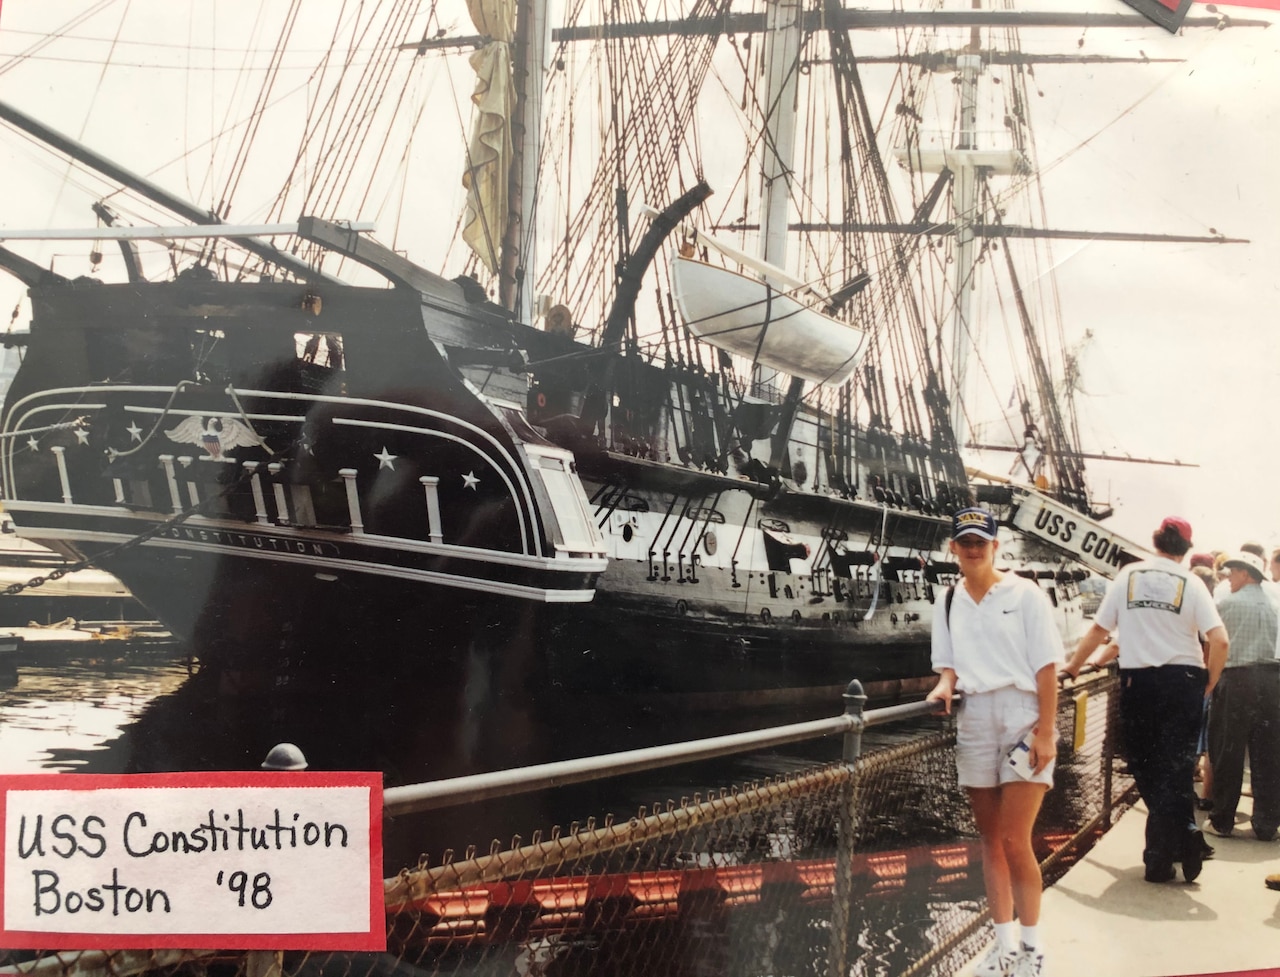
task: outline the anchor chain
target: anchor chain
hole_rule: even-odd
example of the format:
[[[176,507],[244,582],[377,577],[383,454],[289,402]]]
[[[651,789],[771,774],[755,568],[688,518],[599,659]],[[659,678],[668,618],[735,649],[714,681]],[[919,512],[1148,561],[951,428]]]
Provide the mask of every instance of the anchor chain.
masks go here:
[[[102,560],[110,558],[138,547],[162,532],[183,522],[212,502],[228,495],[251,477],[252,471],[243,468],[240,475],[221,490],[134,537],[97,555],[57,569],[46,575],[37,576],[27,581],[13,584],[0,591],[0,597],[12,596],[29,589],[33,589],[78,571],[98,566]],[[268,464],[284,460],[294,446],[287,450],[274,454],[268,460]]]

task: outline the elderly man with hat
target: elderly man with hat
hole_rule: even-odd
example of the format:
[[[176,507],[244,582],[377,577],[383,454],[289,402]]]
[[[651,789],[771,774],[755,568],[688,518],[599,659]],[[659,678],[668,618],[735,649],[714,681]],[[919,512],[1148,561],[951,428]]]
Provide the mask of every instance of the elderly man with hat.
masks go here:
[[[1151,537],[1157,557],[1124,566],[1110,585],[1089,631],[1085,634],[1064,670],[1073,676],[1113,630],[1120,629],[1120,721],[1126,757],[1148,811],[1144,852],[1145,880],[1154,883],[1170,882],[1175,876],[1174,863],[1181,862],[1184,878],[1190,883],[1201,873],[1205,841],[1195,822],[1194,772],[1204,696],[1214,688],[1229,651],[1227,631],[1205,584],[1181,563],[1191,546],[1192,532],[1187,520],[1169,516]],[[1202,634],[1209,645],[1208,666],[1201,645]]]
[[[1255,836],[1264,842],[1274,839],[1280,824],[1280,665],[1275,656],[1279,621],[1275,602],[1260,587],[1267,575],[1264,560],[1254,553],[1241,551],[1224,561],[1230,592],[1217,607],[1231,638],[1229,655],[1224,670],[1211,699],[1209,721],[1209,756],[1214,772],[1212,796],[1213,806],[1204,826],[1207,833],[1221,837],[1231,836],[1242,788],[1245,759],[1247,751],[1254,799],[1251,825]]]

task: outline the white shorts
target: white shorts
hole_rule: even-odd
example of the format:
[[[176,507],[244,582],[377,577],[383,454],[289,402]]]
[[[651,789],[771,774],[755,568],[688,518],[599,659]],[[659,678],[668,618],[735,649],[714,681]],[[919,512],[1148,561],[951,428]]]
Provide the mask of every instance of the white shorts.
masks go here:
[[[1052,786],[1056,757],[1042,770],[1028,778],[1021,777],[1007,762],[1008,754],[1023,736],[1036,726],[1039,718],[1038,698],[1036,694],[1009,686],[989,692],[965,694],[957,719],[957,741],[956,750],[959,786],[985,788],[1026,780]]]

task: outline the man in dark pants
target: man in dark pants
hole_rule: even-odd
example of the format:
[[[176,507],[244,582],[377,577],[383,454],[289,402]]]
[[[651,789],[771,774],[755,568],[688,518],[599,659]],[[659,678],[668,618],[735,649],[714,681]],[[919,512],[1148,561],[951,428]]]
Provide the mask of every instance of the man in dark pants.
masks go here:
[[[1243,783],[1244,762],[1247,752],[1253,791],[1252,829],[1259,840],[1272,841],[1280,824],[1280,662],[1276,658],[1278,620],[1276,604],[1259,586],[1266,576],[1262,557],[1243,551],[1226,560],[1223,565],[1229,572],[1230,593],[1218,603],[1219,612],[1231,638],[1230,653],[1210,706],[1209,731],[1209,755],[1214,771],[1213,806],[1204,831],[1222,838],[1231,835]]]
[[[1184,879],[1194,881],[1203,865],[1203,838],[1195,823],[1194,765],[1204,697],[1215,687],[1229,651],[1227,632],[1205,584],[1180,563],[1191,546],[1191,527],[1185,520],[1169,516],[1152,536],[1157,558],[1124,566],[1110,585],[1092,624],[1063,671],[1074,677],[1087,658],[1118,628],[1120,633],[1121,725],[1126,757],[1148,811],[1144,857],[1146,882],[1170,882],[1175,877],[1174,862],[1182,862]],[[1209,645],[1207,669],[1200,640],[1202,634]]]
[[[1173,862],[1182,861],[1185,880],[1193,882],[1202,854],[1189,865],[1185,858],[1189,832],[1196,836],[1194,808],[1194,771],[1206,683],[1206,670],[1202,667],[1169,665],[1153,668],[1121,669],[1120,722],[1126,760],[1148,811],[1144,857],[1147,881],[1169,881],[1173,876]]]

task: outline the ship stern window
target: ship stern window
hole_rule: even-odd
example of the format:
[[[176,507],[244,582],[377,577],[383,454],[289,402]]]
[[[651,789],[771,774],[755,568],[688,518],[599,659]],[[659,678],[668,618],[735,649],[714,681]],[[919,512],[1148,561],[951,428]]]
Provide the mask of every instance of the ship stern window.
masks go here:
[[[302,362],[334,370],[342,370],[344,366],[344,345],[342,335],[328,331],[325,333],[294,333],[296,357]]]
[[[534,469],[540,477],[552,507],[561,538],[555,541],[557,549],[580,554],[598,554],[603,548],[603,542],[588,514],[587,501],[579,481],[571,468],[571,458],[544,452],[525,446],[535,463]]]
[[[345,358],[343,336],[335,332],[282,334],[253,329],[236,335],[234,348],[229,357],[229,373],[238,385],[298,393],[319,393],[329,391],[345,374]]]

